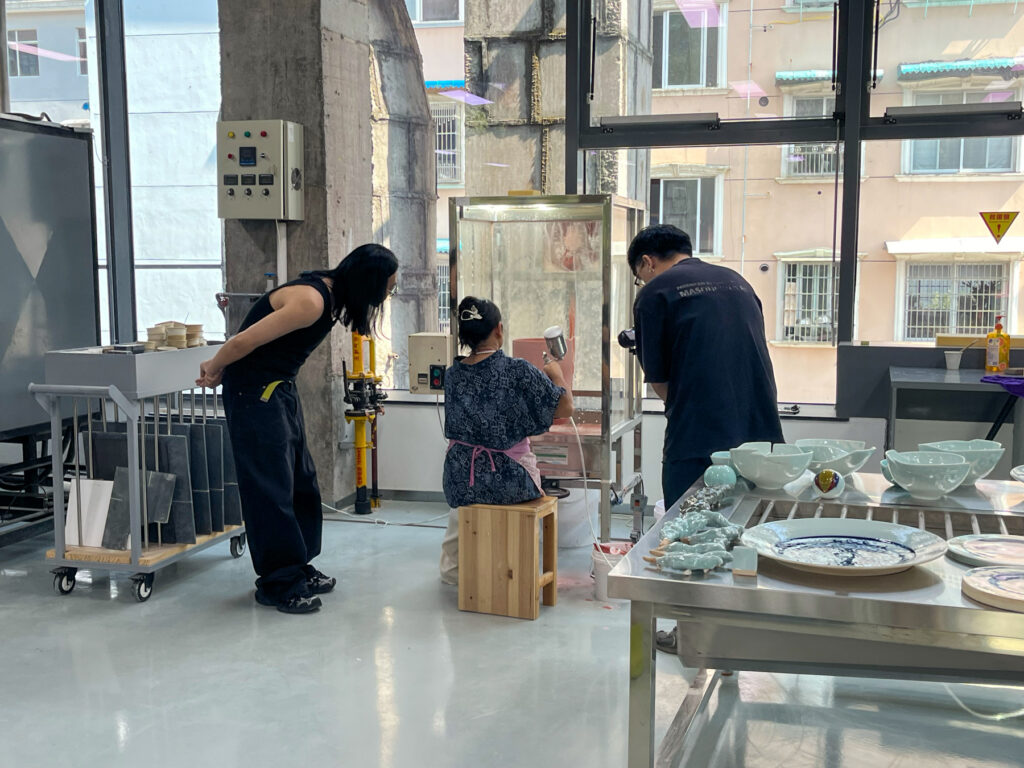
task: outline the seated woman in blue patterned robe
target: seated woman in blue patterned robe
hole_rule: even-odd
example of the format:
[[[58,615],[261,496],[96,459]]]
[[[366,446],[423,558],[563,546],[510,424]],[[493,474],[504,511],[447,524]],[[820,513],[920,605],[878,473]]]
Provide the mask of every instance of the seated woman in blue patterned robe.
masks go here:
[[[456,585],[458,569],[458,507],[476,504],[513,504],[541,497],[540,476],[527,438],[547,432],[556,418],[567,418],[573,414],[572,396],[557,361],[548,362],[542,371],[525,360],[505,356],[501,349],[504,338],[500,310],[492,301],[468,296],[458,306],[460,344],[472,351],[466,358],[456,359],[447,371],[445,381],[445,437],[450,441],[444,465],[443,489],[451,511],[442,550],[441,575],[443,582]]]

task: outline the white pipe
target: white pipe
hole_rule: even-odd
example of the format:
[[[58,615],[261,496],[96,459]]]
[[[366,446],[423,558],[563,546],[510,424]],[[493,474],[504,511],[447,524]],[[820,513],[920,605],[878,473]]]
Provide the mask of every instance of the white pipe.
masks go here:
[[[277,285],[280,286],[287,282],[287,223],[284,221],[276,221],[277,245],[276,254],[277,262],[276,266],[277,274]]]

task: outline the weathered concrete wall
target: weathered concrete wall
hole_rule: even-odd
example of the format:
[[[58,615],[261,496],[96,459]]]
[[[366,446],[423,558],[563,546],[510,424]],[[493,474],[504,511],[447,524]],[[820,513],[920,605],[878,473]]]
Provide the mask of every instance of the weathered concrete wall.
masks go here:
[[[566,7],[564,0],[466,0],[466,72],[467,90],[492,102],[482,106],[467,106],[466,129],[467,195],[502,195],[511,190],[533,189],[550,194],[564,194],[565,134]],[[598,22],[598,58],[595,115],[645,114],[651,110],[651,77],[650,0],[600,0],[595,4]],[[594,153],[587,159],[588,192],[607,192],[646,200],[649,175],[648,151]]]
[[[400,278],[402,297],[389,308],[383,335],[404,342],[406,327],[417,323],[422,301],[435,300],[433,283],[420,300],[422,257],[433,234],[433,158],[429,115],[415,40],[403,0],[220,0],[222,119],[276,118],[296,121],[305,125],[305,221],[288,224],[289,278],[304,270],[330,268],[359,243],[375,241],[391,246],[402,263]],[[350,446],[343,444],[345,432],[341,380],[342,360],[351,360],[350,333],[339,327],[304,366],[299,382],[307,423],[307,433],[325,499],[338,500],[352,493],[354,461]],[[225,221],[225,254],[227,285],[230,291],[262,291],[264,271],[274,271],[275,237],[273,222]],[[389,360],[386,342],[381,356]]]

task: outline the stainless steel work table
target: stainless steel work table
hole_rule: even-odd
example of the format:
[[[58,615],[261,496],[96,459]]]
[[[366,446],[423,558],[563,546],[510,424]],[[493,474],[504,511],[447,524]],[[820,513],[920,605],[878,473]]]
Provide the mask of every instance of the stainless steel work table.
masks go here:
[[[722,569],[699,578],[660,573],[642,559],[659,541],[663,522],[678,516],[678,504],[646,534],[609,574],[609,595],[631,600],[629,672],[630,676],[629,768],[666,764],[683,757],[721,674],[705,670],[758,671],[1024,684],[1024,615],[985,607],[961,595],[961,578],[968,568],[946,557],[891,576],[844,578],[801,573],[761,557],[757,576],[743,577]],[[810,488],[810,473],[781,491],[752,490],[742,482],[720,509],[727,518],[746,527],[774,519],[821,516],[870,518],[924,527],[945,537],[980,531],[1024,534],[1024,483],[982,480],[975,488],[958,490],[939,502],[919,502],[875,474],[859,474],[850,478],[843,496],[831,501],[815,501]],[[654,741],[655,675],[655,624],[657,617],[679,621],[679,655],[684,665],[703,670],[687,695],[657,754]]]
[[[889,371],[890,379],[890,405],[886,436],[886,448],[895,448],[895,425],[900,391],[910,390],[953,391],[1005,395],[1008,399],[1013,397],[997,384],[981,382],[981,378],[989,374],[983,370],[976,369],[950,370],[934,368],[891,367]],[[1013,421],[1013,440],[1010,452],[1013,467],[1024,464],[1024,398],[1017,397],[1012,405]],[[1000,415],[1003,419],[1009,414],[1007,409]],[[957,420],[954,413],[950,420]]]

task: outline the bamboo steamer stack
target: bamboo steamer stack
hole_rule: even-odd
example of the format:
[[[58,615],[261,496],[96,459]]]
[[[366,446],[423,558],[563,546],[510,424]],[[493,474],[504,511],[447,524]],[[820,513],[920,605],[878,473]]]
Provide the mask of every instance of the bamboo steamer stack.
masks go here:
[[[207,343],[203,335],[203,324],[187,324],[175,321],[165,321],[147,329],[148,338],[145,344],[146,351],[168,351],[203,346]]]

